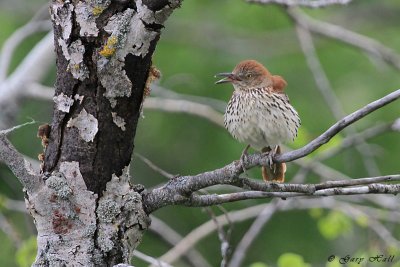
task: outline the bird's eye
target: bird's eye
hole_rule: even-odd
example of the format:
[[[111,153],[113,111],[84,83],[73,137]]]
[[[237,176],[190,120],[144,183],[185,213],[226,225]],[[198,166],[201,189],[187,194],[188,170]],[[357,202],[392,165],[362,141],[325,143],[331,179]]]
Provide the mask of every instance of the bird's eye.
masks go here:
[[[251,78],[252,76],[251,72],[250,74],[249,72],[246,76],[247,78]]]

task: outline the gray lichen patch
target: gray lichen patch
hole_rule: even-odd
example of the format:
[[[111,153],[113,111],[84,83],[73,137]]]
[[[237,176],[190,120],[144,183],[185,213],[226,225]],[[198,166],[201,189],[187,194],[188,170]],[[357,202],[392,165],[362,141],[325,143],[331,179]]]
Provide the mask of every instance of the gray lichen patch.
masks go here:
[[[68,45],[66,41],[60,38],[58,40],[58,44],[61,48],[65,58],[69,63],[67,69],[73,76],[75,78],[82,81],[89,77],[89,71],[87,66],[85,65],[83,57],[85,50],[85,48],[80,39],[79,39]]]
[[[77,117],[69,120],[67,124],[67,127],[74,127],[78,128],[79,133],[83,140],[87,141],[85,142],[93,141],[97,132],[98,132],[98,122],[96,118],[92,115],[88,113],[85,109],[82,109],[82,110],[78,115]]]
[[[144,229],[147,229],[149,225],[149,220],[147,214],[144,212],[141,200],[141,196],[133,190],[129,182],[130,178],[129,171],[129,166],[125,167],[121,176],[112,175],[111,181],[107,183],[103,196],[99,199],[99,203],[97,213],[100,229],[98,232],[98,238],[97,242],[103,252],[108,252],[114,247],[116,243],[122,243],[123,246],[127,251],[126,255],[130,255],[133,250],[139,242],[139,239],[132,239],[131,236],[140,237]],[[121,230],[123,228],[124,237],[120,238]],[[120,229],[116,228],[115,225],[119,225]]]
[[[49,188],[53,189],[56,195],[62,199],[67,199],[72,193],[72,191],[68,185],[67,182],[64,177],[61,173],[57,173],[55,172],[47,179],[45,185]]]
[[[66,41],[68,40],[72,31],[72,15],[74,8],[73,4],[72,4],[68,2],[62,3],[64,2],[56,2],[51,5],[50,14],[51,12],[51,16],[52,22],[53,20],[55,24],[60,26],[62,33],[62,38],[65,42]]]
[[[123,12],[112,16],[105,27],[106,32],[110,34],[101,51],[99,51],[99,58],[97,64],[97,70],[101,83],[106,91],[103,95],[110,100],[113,108],[116,104],[115,100],[119,97],[128,97],[131,95],[132,85],[124,70],[125,58],[128,54],[144,57],[149,51],[150,44],[156,37],[159,33],[147,29],[141,19],[141,16],[132,9],[128,9]]]
[[[64,95],[64,93],[62,93],[58,95],[53,97],[53,101],[55,102],[56,108],[56,109],[64,112],[67,113],[69,112],[71,106],[73,105],[74,101],[71,96]]]
[[[69,62],[68,69],[70,71],[74,78],[75,78],[82,81],[89,77],[89,72],[88,68],[85,64],[84,61],[83,56],[85,52],[85,48],[80,39],[79,39],[71,43],[71,44],[68,48],[68,57],[65,58],[70,61]]]
[[[177,6],[179,6],[181,1],[170,1],[170,3],[163,8],[154,12],[155,11],[149,10],[147,6],[142,3],[142,0],[138,0],[136,3],[138,12],[142,20],[149,24],[154,23],[160,24],[164,23],[169,16]]]
[[[97,37],[99,31],[97,27],[96,20],[110,4],[112,0],[89,0],[87,1],[81,1],[77,3],[75,11],[77,21],[80,27],[80,33],[79,33],[81,37]]]
[[[120,128],[121,128],[122,131],[125,131],[126,129],[125,124],[126,126],[126,123],[124,119],[122,117],[118,116],[116,112],[111,112],[114,124],[115,124]]]
[[[99,31],[97,27],[96,22],[95,20],[97,16],[96,16],[92,13],[92,9],[90,5],[86,2],[79,2],[76,6],[75,15],[76,13],[76,20],[78,23],[80,27],[80,33],[79,33],[81,37],[97,37]]]

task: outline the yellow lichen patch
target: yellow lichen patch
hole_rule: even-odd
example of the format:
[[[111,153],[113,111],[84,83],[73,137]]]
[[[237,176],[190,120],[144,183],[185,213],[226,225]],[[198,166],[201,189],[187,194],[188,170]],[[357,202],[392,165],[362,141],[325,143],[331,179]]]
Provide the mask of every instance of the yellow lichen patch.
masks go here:
[[[104,10],[104,9],[103,7],[95,6],[92,11],[93,15],[96,16],[100,15]]]
[[[117,37],[116,36],[112,36],[108,38],[107,42],[102,50],[98,53],[101,53],[99,54],[105,57],[109,57],[113,55],[115,55],[114,54],[116,50],[116,45],[118,41]]]

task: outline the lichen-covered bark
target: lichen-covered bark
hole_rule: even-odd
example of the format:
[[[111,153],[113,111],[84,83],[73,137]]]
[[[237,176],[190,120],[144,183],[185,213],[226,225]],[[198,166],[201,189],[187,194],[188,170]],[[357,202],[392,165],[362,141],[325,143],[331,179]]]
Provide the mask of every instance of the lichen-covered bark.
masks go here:
[[[140,113],[144,90],[151,65],[151,59],[164,22],[175,8],[180,4],[180,0],[158,1],[112,1],[108,0],[66,1],[53,0],[50,7],[54,28],[55,49],[57,56],[57,76],[54,100],[54,110],[50,133],[47,138],[43,166],[43,184],[38,190],[26,192],[27,204],[37,226],[38,232],[38,254],[35,265],[44,266],[82,265],[87,266],[109,266],[123,262],[127,263],[135,247],[139,244],[144,231],[148,227],[149,219],[143,208],[139,187],[130,185],[128,169],[133,149],[133,142]]]
[[[140,243],[143,232],[149,225],[149,220],[142,207],[141,195],[130,185],[128,167],[125,168],[123,173],[120,177],[113,175],[111,181],[107,183],[106,189],[101,197],[87,189],[77,162],[64,162],[60,164],[59,172],[53,172],[50,176],[46,177],[44,185],[38,190],[26,193],[26,201],[28,209],[34,218],[38,233],[38,253],[34,266],[111,266],[123,262],[128,262],[135,247]]]

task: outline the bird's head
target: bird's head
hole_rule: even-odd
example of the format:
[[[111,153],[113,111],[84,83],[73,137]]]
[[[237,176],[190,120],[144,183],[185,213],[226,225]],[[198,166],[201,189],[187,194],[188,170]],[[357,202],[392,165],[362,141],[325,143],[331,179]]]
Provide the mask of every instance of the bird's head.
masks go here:
[[[215,76],[224,77],[215,84],[228,83],[232,83],[235,89],[242,90],[247,90],[256,87],[264,87],[273,86],[274,82],[273,77],[267,69],[263,65],[258,62],[254,60],[246,60],[241,62],[236,66],[232,72],[228,73],[220,73]]]

